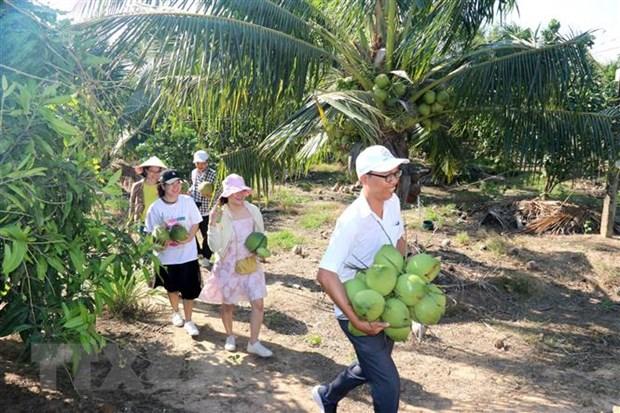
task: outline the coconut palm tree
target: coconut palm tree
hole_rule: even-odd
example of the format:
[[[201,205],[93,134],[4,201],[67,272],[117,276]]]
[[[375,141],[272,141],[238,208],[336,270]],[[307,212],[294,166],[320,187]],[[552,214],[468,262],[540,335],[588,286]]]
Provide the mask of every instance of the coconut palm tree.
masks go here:
[[[241,149],[252,156],[237,157],[239,167],[253,159],[279,161],[288,165],[305,166],[330,151],[346,149],[355,144],[383,143],[399,156],[407,156],[414,145],[423,149],[437,169],[450,178],[456,173],[463,146],[474,140],[500,152],[505,158],[525,167],[541,167],[546,157],[580,159],[583,171],[599,168],[602,160],[610,160],[615,152],[608,116],[572,110],[561,103],[573,92],[587,87],[592,77],[586,62],[589,32],[551,44],[535,45],[516,39],[487,44],[472,42],[480,27],[514,7],[515,0],[146,0],[139,3],[132,0],[86,0],[82,11],[90,19],[81,25],[87,34],[108,45],[106,55],[119,65],[127,54],[138,52],[140,57],[132,72],[139,79],[139,83],[158,96],[152,110],[186,107],[190,116],[206,119],[213,128],[226,121],[233,130],[244,122],[238,115],[251,110],[255,119],[269,119],[261,124],[268,129],[286,113],[290,114],[260,142],[260,158],[251,147]],[[401,198],[408,193],[409,177],[404,175],[400,184]]]

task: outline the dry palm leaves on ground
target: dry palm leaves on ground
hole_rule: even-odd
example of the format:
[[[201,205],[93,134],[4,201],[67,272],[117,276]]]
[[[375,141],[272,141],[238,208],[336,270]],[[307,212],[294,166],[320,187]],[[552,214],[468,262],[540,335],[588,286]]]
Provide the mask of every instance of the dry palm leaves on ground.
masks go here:
[[[485,225],[499,227],[504,231],[518,230],[525,233],[540,234],[546,233],[553,234],[564,234],[583,233],[587,231],[597,231],[600,226],[600,215],[585,208],[571,203],[556,201],[530,200],[511,200],[486,206],[481,212],[480,224]],[[615,230],[620,233],[620,226],[616,223]]]

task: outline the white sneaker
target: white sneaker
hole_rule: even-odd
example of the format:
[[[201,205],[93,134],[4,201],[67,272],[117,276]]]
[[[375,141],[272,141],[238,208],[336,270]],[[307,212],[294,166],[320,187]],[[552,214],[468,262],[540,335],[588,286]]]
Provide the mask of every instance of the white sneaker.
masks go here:
[[[172,324],[177,327],[182,327],[184,324],[184,320],[182,316],[181,316],[179,312],[174,312],[172,316]]]
[[[260,343],[260,341],[258,341],[253,344],[252,344],[248,342],[247,348],[247,352],[250,353],[257,355],[260,357],[267,358],[272,356],[274,354],[270,350]]]
[[[190,320],[190,321],[185,322],[185,324],[184,326],[187,332],[190,336],[197,336],[199,333],[199,331],[194,322]]]
[[[313,399],[319,408],[321,413],[325,413],[325,409],[322,398],[320,394],[320,391],[321,385],[317,385],[315,386],[314,386],[311,392],[312,396]]]
[[[231,335],[226,338],[225,347],[224,345],[225,350],[232,352],[236,351],[236,341],[235,336]]]

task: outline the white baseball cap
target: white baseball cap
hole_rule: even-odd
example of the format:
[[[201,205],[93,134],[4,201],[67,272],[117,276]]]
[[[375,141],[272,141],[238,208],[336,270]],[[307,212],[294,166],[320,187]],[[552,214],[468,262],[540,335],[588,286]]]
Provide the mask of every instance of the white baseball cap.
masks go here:
[[[385,146],[379,145],[373,145],[363,150],[358,156],[356,160],[356,171],[358,178],[372,171],[381,173],[388,172],[402,164],[406,164],[410,162],[408,159],[394,157],[390,151]]]
[[[209,157],[206,151],[202,150],[199,150],[195,152],[193,156],[193,163],[200,162],[207,162],[209,158]]]

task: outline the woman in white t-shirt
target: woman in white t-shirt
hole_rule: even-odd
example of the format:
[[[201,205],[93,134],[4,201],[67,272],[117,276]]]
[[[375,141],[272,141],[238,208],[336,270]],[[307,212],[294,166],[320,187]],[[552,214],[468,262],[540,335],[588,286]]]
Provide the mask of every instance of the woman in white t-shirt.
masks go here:
[[[187,238],[180,241],[166,241],[162,248],[155,251],[161,263],[155,274],[155,287],[162,285],[166,290],[173,310],[172,324],[178,327],[184,326],[190,336],[195,336],[200,333],[192,320],[193,301],[201,292],[201,281],[195,237],[202,217],[192,198],[186,195],[181,195],[181,188],[182,180],[176,170],[168,170],[161,175],[158,191],[159,198],[149,208],[146,216],[145,227],[146,232],[151,233],[158,227],[169,229],[178,224],[183,226],[188,232]],[[178,311],[179,303],[179,297],[183,297],[184,319]]]

